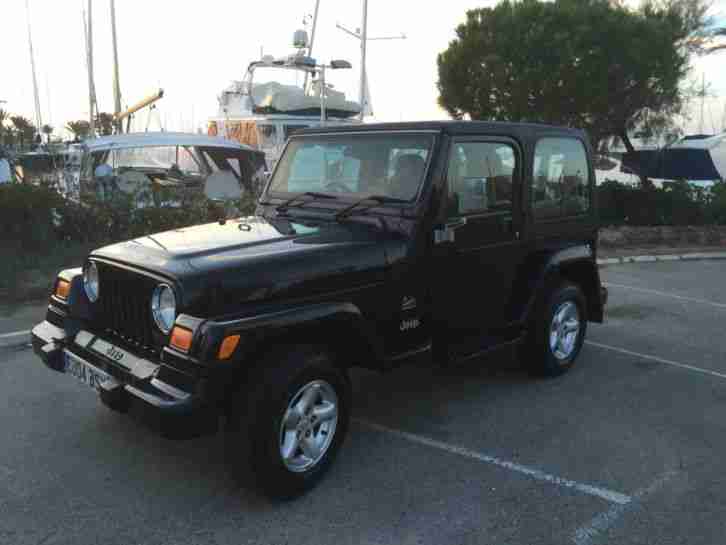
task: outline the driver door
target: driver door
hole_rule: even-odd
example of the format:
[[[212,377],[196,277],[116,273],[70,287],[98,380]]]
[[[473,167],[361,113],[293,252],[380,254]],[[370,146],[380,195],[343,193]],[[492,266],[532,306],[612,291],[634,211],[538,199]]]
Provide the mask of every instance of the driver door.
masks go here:
[[[515,274],[525,255],[521,240],[522,228],[521,191],[521,151],[515,142],[506,138],[478,139],[453,139],[451,145],[446,180],[448,203],[444,228],[437,230],[433,254],[437,275],[434,290],[434,309],[439,331],[443,332],[450,350],[475,352],[498,340],[510,321],[508,310]]]

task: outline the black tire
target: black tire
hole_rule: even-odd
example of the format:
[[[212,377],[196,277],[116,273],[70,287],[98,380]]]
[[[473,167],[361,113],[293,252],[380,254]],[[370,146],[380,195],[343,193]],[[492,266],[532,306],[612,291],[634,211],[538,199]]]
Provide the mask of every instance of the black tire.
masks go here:
[[[575,284],[565,282],[549,292],[540,302],[537,307],[527,337],[525,355],[527,366],[532,373],[538,376],[551,377],[559,376],[570,370],[574,365],[584,342],[587,328],[587,310],[586,301],[581,289]],[[573,340],[562,345],[557,344],[558,348],[552,348],[551,334],[556,327],[552,325],[557,313],[565,308],[571,312],[571,308],[568,303],[577,309],[579,328]],[[559,346],[566,346],[567,350]]]
[[[351,388],[347,373],[336,366],[330,353],[320,347],[308,346],[290,346],[283,350],[278,350],[264,359],[258,371],[251,376],[249,383],[231,402],[227,422],[228,464],[234,476],[243,484],[252,483],[264,494],[273,499],[292,499],[304,493],[316,485],[328,470],[343,442],[349,425],[350,414]],[[318,462],[306,470],[291,471],[283,460],[280,443],[282,422],[289,405],[299,391],[312,383],[323,383],[332,387],[337,397],[337,419],[332,438]]]

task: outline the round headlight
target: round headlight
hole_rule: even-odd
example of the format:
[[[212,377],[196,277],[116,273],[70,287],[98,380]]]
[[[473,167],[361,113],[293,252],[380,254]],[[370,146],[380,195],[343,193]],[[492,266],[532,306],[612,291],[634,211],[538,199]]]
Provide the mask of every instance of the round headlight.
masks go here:
[[[89,301],[94,302],[98,300],[100,293],[100,284],[98,270],[96,264],[91,260],[84,269],[83,274],[84,289]]]
[[[166,334],[170,332],[176,317],[176,302],[174,293],[171,287],[165,284],[161,284],[155,288],[152,298],[151,306],[153,318],[160,330]]]

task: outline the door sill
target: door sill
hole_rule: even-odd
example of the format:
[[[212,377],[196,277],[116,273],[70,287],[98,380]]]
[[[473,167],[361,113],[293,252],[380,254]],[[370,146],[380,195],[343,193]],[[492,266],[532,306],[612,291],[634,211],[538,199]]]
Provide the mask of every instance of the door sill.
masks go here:
[[[517,337],[493,344],[488,345],[473,352],[459,353],[453,351],[449,353],[448,362],[450,364],[456,364],[463,363],[470,360],[486,356],[497,351],[518,346],[524,341],[524,334]]]
[[[417,363],[424,359],[430,360],[431,358],[432,343],[428,342],[427,344],[387,358],[386,363],[386,368],[389,369],[412,363]]]

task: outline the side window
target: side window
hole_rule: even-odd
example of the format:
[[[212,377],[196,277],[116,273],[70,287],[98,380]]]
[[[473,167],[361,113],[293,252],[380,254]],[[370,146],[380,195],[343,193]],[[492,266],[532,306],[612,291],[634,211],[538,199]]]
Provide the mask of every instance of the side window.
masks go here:
[[[516,157],[515,150],[509,144],[489,142],[460,142],[453,145],[447,175],[448,197],[448,215],[452,217],[470,214],[500,211],[512,212],[513,177],[516,169]]]
[[[588,211],[590,207],[590,187],[589,172],[585,147],[579,140],[572,138],[542,138],[537,144],[535,151],[531,200],[534,217],[542,219],[579,215]]]

